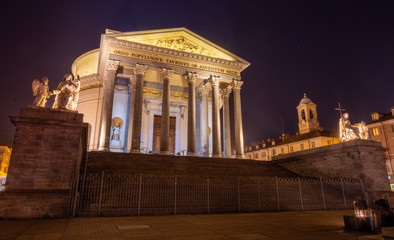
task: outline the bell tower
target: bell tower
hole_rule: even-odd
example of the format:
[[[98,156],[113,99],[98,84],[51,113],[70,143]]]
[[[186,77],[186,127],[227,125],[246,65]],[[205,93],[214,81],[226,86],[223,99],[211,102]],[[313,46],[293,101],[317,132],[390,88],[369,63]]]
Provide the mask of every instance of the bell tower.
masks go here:
[[[307,133],[316,130],[321,130],[323,129],[319,126],[319,122],[317,117],[316,104],[315,104],[308,98],[307,97],[305,92],[304,96],[297,107],[298,115],[299,123],[298,121],[299,133],[302,134]]]

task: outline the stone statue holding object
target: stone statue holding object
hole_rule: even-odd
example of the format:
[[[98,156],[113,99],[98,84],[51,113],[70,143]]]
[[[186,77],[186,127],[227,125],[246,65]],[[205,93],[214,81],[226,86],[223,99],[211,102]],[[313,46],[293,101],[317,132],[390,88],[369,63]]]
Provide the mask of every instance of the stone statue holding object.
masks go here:
[[[63,78],[63,79],[59,84],[57,88],[57,93],[54,104],[53,103],[53,108],[56,108],[68,110],[76,110],[79,96],[80,85],[79,76],[78,79],[74,81],[73,78],[72,74],[67,73]]]
[[[33,96],[35,96],[35,98],[32,105],[36,107],[45,107],[46,101],[47,103],[47,98],[54,94],[50,92],[49,89],[48,83],[49,81],[47,77],[43,77],[41,81],[37,79],[34,79],[32,82],[32,86]]]
[[[368,127],[366,126],[364,122],[358,123],[354,125],[351,125],[349,118],[349,114],[348,113],[344,113],[340,119],[339,122],[339,132],[340,136],[339,137],[341,141],[348,141],[356,139],[369,139]]]

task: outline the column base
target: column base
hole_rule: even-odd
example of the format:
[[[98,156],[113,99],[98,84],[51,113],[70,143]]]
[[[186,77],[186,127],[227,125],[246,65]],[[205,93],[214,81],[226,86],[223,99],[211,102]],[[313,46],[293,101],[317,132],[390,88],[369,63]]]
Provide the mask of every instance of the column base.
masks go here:
[[[198,155],[194,152],[187,152],[187,156],[196,156]]]
[[[130,153],[137,153],[142,154],[140,149],[132,149],[131,148]]]
[[[212,154],[212,157],[219,158],[223,157],[222,156],[222,154]]]
[[[243,155],[236,155],[235,159],[236,158],[246,159],[245,158],[245,156]]]
[[[168,151],[160,151],[159,154],[162,155],[173,155]]]
[[[110,152],[110,148],[101,147],[97,150],[105,152]]]

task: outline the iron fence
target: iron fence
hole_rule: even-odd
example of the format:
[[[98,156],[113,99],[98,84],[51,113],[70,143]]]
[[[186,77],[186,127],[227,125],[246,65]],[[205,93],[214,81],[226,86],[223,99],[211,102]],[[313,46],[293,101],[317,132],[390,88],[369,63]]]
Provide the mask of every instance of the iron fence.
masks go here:
[[[365,179],[317,179],[265,177],[222,177],[190,176],[172,176],[126,175],[114,175],[102,173],[103,174],[89,174],[85,176],[78,176],[74,192],[71,197],[69,214],[73,216],[107,216],[140,215],[194,214],[238,212],[292,211],[353,208],[352,200],[365,194]]]

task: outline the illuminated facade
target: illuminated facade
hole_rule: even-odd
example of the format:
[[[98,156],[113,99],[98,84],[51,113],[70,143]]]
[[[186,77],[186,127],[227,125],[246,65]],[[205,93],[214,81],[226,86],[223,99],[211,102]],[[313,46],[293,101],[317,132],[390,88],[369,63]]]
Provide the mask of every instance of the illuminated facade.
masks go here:
[[[373,112],[371,115],[371,121],[365,124],[369,127],[370,135],[371,139],[375,141],[381,142],[382,147],[386,149],[385,154],[386,164],[387,170],[390,180],[390,185],[392,190],[394,190],[394,175],[393,171],[394,161],[394,107],[392,107],[389,113],[383,113]]]
[[[330,131],[324,130],[319,124],[316,106],[304,93],[304,96],[297,107],[299,132],[295,136],[283,135],[277,139],[272,140],[270,139],[255,143],[247,147],[245,154],[246,158],[265,161],[270,161],[275,156],[306,150],[339,143],[338,133],[335,131]]]
[[[90,123],[89,150],[106,150],[122,152],[141,152],[171,154],[183,154],[203,156],[231,157],[231,132],[235,138],[236,157],[244,157],[240,90],[242,85],[241,72],[251,64],[185,28],[157,30],[133,32],[121,32],[108,30],[102,35],[100,48],[86,53],[76,59],[72,66],[73,75],[82,78],[78,111],[84,114],[84,121]],[[232,91],[234,98],[234,127],[230,128],[229,98]],[[223,119],[221,120],[220,109],[223,109]],[[223,127],[223,136],[220,135]]]
[[[1,190],[3,183],[4,185],[7,177],[11,154],[12,149],[6,146],[0,146],[0,190]]]

